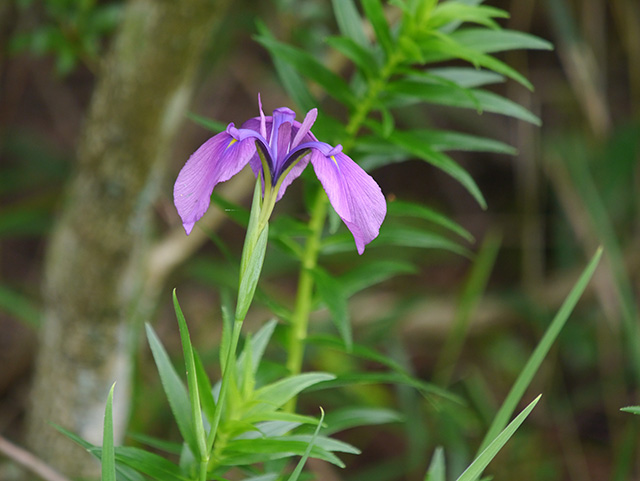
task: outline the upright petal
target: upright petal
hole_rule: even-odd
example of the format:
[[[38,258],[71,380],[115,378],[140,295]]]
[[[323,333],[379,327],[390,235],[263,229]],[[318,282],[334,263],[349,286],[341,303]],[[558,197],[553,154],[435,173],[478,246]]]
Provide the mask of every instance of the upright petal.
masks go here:
[[[379,186],[367,173],[350,158],[342,152],[338,152],[332,155],[331,147],[325,144],[326,147],[312,150],[311,159],[315,172],[328,196],[332,206],[352,233],[359,254],[363,254],[365,245],[377,237],[382,223],[386,214],[386,202]]]
[[[238,141],[230,133],[228,128],[226,132],[222,132],[209,139],[195,152],[191,156],[180,172],[174,186],[174,203],[182,220],[187,236],[191,231],[196,221],[202,217],[209,206],[211,193],[216,184],[227,180],[238,173],[247,163],[256,151],[255,142],[253,138]]]

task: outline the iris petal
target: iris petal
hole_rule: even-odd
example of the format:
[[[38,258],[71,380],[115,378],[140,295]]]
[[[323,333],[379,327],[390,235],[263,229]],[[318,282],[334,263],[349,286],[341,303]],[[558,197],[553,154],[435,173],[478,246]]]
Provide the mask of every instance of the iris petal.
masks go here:
[[[183,225],[187,235],[191,232],[196,221],[202,217],[210,205],[210,197],[214,187],[219,183],[227,180],[234,176],[244,167],[255,152],[254,140],[250,138],[239,141],[226,132],[222,132],[209,139],[195,152],[191,156],[179,173],[174,188],[174,203],[182,220]]]
[[[328,156],[323,153],[321,149],[312,150],[311,161],[315,172],[328,196],[332,206],[352,233],[359,254],[363,254],[365,245],[377,237],[381,225],[386,215],[386,202],[379,186],[365,171],[346,155],[341,152]]]

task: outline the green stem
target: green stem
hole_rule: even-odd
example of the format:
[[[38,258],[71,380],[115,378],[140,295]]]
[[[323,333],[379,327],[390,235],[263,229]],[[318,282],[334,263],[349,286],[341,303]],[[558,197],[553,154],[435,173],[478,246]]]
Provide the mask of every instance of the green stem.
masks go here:
[[[223,409],[230,380],[233,375],[233,368],[235,365],[235,355],[242,327],[243,320],[235,319],[232,332],[232,338],[226,358],[224,370],[222,374],[222,382],[218,398],[215,409],[211,427],[207,439],[207,452],[211,453],[212,449],[217,433]]]
[[[288,342],[288,357],[286,365],[290,374],[300,374],[304,352],[304,343],[307,336],[309,315],[312,307],[313,281],[312,270],[316,268],[322,233],[327,213],[327,197],[323,190],[319,188],[311,214],[309,225],[311,232],[308,236],[302,260],[302,265],[298,285],[295,308],[292,316]],[[292,398],[284,409],[290,412],[295,412],[296,398]]]
[[[310,215],[309,226],[311,232],[306,242],[303,254],[295,305],[289,330],[287,349],[288,353],[287,366],[290,375],[295,375],[301,372],[304,353],[305,341],[307,337],[309,317],[312,307],[312,299],[314,283],[312,274],[312,270],[316,267],[321,245],[321,237],[327,215],[328,199],[324,191],[319,189]],[[347,135],[343,142],[343,151],[347,152],[352,148],[358,133],[375,104],[379,95],[384,89],[396,66],[401,60],[400,54],[394,54],[388,59],[387,63],[381,71],[379,77],[371,81],[366,96],[358,104],[345,129]],[[288,412],[295,412],[297,398],[293,398],[287,404],[285,408]]]

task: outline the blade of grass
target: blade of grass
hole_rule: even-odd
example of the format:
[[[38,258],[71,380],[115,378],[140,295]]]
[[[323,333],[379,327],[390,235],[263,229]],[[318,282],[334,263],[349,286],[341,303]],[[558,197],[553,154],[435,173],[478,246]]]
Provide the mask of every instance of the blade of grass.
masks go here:
[[[511,437],[523,422],[539,401],[542,395],[539,395],[501,432],[480,452],[472,463],[460,476],[456,481],[474,481],[478,479],[486,467]]]
[[[103,436],[103,441],[101,461],[101,476],[102,481],[116,481],[115,456],[113,429],[113,418],[112,414],[113,396],[115,386],[115,382],[110,389],[105,409]]]
[[[436,367],[434,380],[435,384],[444,386],[449,383],[457,360],[461,351],[468,329],[473,311],[477,303],[484,291],[489,277],[493,269],[496,257],[500,247],[500,238],[496,233],[490,232],[486,236],[473,265],[470,274],[463,287],[457,307],[450,332],[441,351]]]
[[[197,374],[193,350],[185,318],[182,312],[177,299],[176,291],[174,288],[173,293],[173,299],[174,307],[179,326],[179,330],[181,338],[186,371],[191,412],[191,417],[201,461],[208,460],[208,455],[206,443],[206,435],[204,431]]]
[[[324,410],[320,407],[321,413],[321,417],[319,422],[316,428],[312,438],[307,447],[302,457],[296,466],[290,477],[289,476],[288,481],[297,481],[307,460],[310,455],[314,445],[317,438],[324,419]]]
[[[524,367],[495,417],[493,422],[479,448],[479,452],[484,451],[490,443],[506,425],[525,392],[531,381],[574,308],[591,278],[600,260],[603,250],[600,246],[567,297]]]

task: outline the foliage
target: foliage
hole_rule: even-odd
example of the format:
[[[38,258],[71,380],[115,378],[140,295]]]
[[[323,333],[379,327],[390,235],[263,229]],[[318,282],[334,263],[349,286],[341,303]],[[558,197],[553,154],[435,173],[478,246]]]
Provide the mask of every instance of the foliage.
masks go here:
[[[146,437],[146,443],[178,458],[175,462],[138,448],[114,447],[109,439],[111,398],[107,402],[104,443],[102,449],[66,433],[101,459],[106,474],[115,470],[117,479],[143,480],[141,474],[160,479],[223,479],[231,468],[238,468],[246,479],[283,479],[289,457],[302,457],[290,478],[297,478],[308,456],[344,467],[337,453],[358,454],[358,448],[329,436],[359,425],[405,422],[413,440],[419,438],[420,422],[385,406],[370,407],[360,400],[317,418],[295,412],[297,396],[306,390],[321,393],[340,387],[356,391],[361,384],[394,384],[405,397],[406,405],[420,408],[424,400],[440,409],[442,423],[456,424],[447,415],[464,417],[469,409],[459,395],[448,390],[445,375],[440,385],[419,380],[403,363],[401,354],[381,353],[354,338],[347,298],[382,282],[420,269],[402,254],[408,249],[437,249],[473,258],[468,244],[473,238],[467,230],[434,208],[404,199],[389,201],[388,217],[379,236],[370,246],[376,256],[336,274],[326,265],[353,249],[351,237],[341,231],[322,191],[310,182],[305,186],[310,219],[306,225],[285,216],[273,221],[265,231],[254,233],[260,190],[258,181],[251,213],[214,195],[214,201],[231,209],[235,220],[249,229],[241,260],[231,258],[237,276],[221,282],[240,286],[235,314],[229,305],[223,306],[223,329],[220,355],[221,379],[212,385],[198,354],[193,348],[185,319],[174,292],[174,303],[182,344],[187,386],[151,326],[147,326],[147,335],[166,397],[183,441],[175,444]],[[352,0],[334,0],[332,4],[340,34],[328,38],[325,44],[349,61],[349,79],[338,74],[305,50],[280,41],[260,22],[256,40],[268,50],[288,95],[302,111],[319,106],[317,135],[339,144],[368,171],[417,158],[453,177],[483,209],[487,201],[473,177],[448,153],[455,150],[511,154],[515,150],[501,141],[416,123],[409,114],[416,107],[439,106],[470,109],[481,115],[496,113],[538,125],[540,120],[525,108],[487,89],[491,84],[511,80],[531,89],[530,81],[492,54],[517,49],[551,49],[550,44],[536,37],[501,28],[498,20],[509,16],[505,11],[470,1],[396,0],[385,5],[379,0],[362,0],[359,6]],[[465,481],[477,479],[538,403],[540,395],[509,423],[539,368],[593,274],[603,251],[598,250],[522,370],[507,399],[496,413],[476,456],[467,455],[463,469],[446,461],[447,447],[436,449],[424,479],[442,480],[453,477]],[[268,239],[282,257],[301,265],[299,287],[292,307],[271,296],[258,283]],[[465,319],[485,285],[499,247],[489,244],[485,256],[477,257],[477,273],[460,308],[459,328],[445,364],[454,363],[467,328]],[[325,352],[331,350],[356,370],[344,369],[337,373],[303,372],[303,355],[307,348]],[[238,356],[240,331],[254,295],[279,316],[245,338]],[[280,320],[283,324],[280,338],[287,358],[275,375],[264,355]],[[324,306],[339,335],[309,333],[309,314]],[[377,372],[366,372],[359,360],[382,366]],[[219,129],[221,125],[196,117],[200,123]],[[390,11],[399,12],[398,21],[390,22]]]
[[[119,20],[122,7],[120,2],[105,3],[94,0],[46,0],[39,6],[43,10],[38,12],[42,18],[36,27],[26,32],[19,32],[12,37],[11,48],[15,53],[25,50],[39,56],[50,54],[55,55],[57,72],[61,75],[68,74],[81,63],[93,70],[98,60],[104,38],[114,30]],[[35,9],[36,3],[32,0],[21,0],[17,3],[22,10]]]

